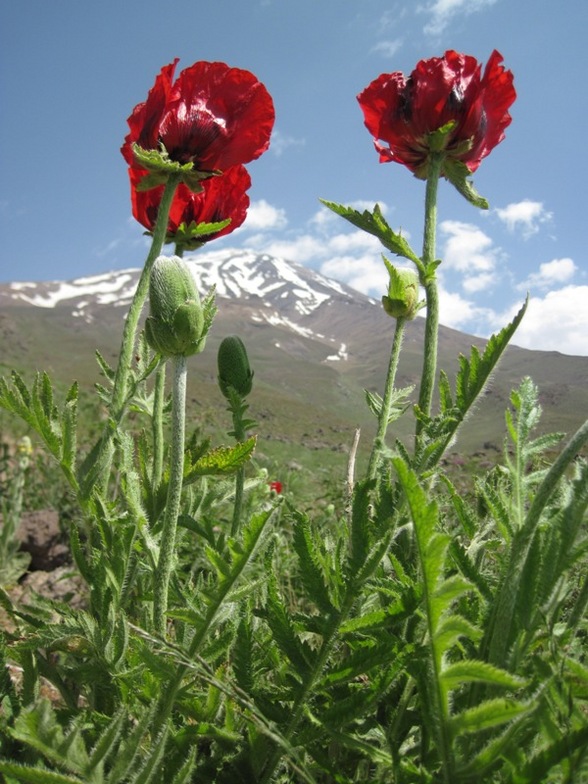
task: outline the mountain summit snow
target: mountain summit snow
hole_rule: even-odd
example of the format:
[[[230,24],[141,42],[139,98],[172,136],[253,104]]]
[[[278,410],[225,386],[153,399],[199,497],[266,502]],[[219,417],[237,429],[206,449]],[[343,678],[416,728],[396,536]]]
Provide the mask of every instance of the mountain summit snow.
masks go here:
[[[265,254],[259,254],[245,250],[223,250],[187,255],[185,259],[193,273],[199,291],[203,296],[214,287],[218,299],[235,300],[248,307],[252,321],[280,325],[306,337],[333,340],[334,336],[323,332],[329,323],[329,317],[323,314],[334,302],[360,305],[371,309],[375,302],[354,290],[298,264]],[[106,274],[80,278],[65,282],[15,282],[0,286],[0,308],[24,303],[41,308],[66,308],[75,317],[91,323],[96,317],[96,308],[107,305],[123,308],[128,307],[137,285],[140,269],[126,269]]]
[[[363,402],[365,389],[381,395],[395,326],[379,302],[296,263],[262,253],[230,249],[186,255],[202,297],[214,287],[218,309],[205,350],[193,364],[194,399],[216,400],[218,393],[216,352],[223,337],[237,334],[245,344],[255,372],[256,415],[276,434],[286,430],[297,443],[323,442],[328,422],[334,427],[373,429],[373,416]],[[16,282],[0,285],[0,364],[5,370],[34,371],[45,369],[68,384],[74,378],[91,389],[96,380],[95,350],[113,364],[117,359],[123,319],[136,287],[141,270],[127,269],[65,282]],[[588,405],[588,358],[509,347],[479,405],[490,424],[502,419],[511,393],[524,375],[530,375],[540,388],[546,429],[572,433],[583,421]],[[397,379],[398,387],[418,385],[422,368],[424,318],[416,318],[407,325]],[[453,385],[460,355],[469,356],[473,343],[482,351],[485,341],[442,326],[439,337],[439,364]],[[468,437],[472,451],[482,448],[488,433],[477,416]]]

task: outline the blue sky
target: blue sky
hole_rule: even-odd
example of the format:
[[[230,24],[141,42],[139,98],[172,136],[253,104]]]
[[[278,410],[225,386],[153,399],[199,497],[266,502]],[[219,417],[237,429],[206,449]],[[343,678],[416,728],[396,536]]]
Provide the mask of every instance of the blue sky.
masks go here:
[[[518,96],[505,140],[484,160],[474,178],[477,189],[490,201],[490,211],[480,212],[460,198],[446,182],[440,187],[438,252],[441,258],[441,321],[449,326],[484,337],[503,326],[530,290],[531,305],[515,344],[588,356],[588,266],[585,237],[586,207],[581,191],[587,176],[586,149],[588,67],[585,52],[586,14],[584,0],[421,0],[415,3],[390,0],[140,0],[53,0],[19,0],[5,5],[0,32],[0,232],[0,281],[69,279],[143,264],[147,247],[141,228],[131,218],[126,168],[119,149],[127,130],[126,119],[134,105],[144,100],[161,66],[180,56],[179,70],[198,60],[220,60],[255,73],[274,97],[277,119],[270,151],[250,165],[252,206],[244,227],[208,248],[249,247],[295,260],[379,298],[387,280],[378,244],[320,206],[319,197],[359,206],[382,203],[389,223],[407,234],[416,250],[420,249],[424,185],[400,165],[379,163],[355,96],[381,72],[411,71],[418,60],[455,48],[485,61],[495,47],[514,74]]]

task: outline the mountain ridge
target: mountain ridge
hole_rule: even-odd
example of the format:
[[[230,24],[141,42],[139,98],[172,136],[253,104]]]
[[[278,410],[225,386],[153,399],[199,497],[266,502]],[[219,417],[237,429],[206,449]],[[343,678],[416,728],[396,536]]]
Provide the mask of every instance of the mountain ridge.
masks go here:
[[[281,428],[290,444],[324,443],[325,449],[350,444],[354,427],[361,427],[368,442],[374,423],[363,400],[365,389],[382,392],[395,323],[377,301],[301,265],[262,253],[230,249],[205,252],[187,258],[202,296],[214,285],[219,309],[204,352],[190,363],[194,399],[209,412],[218,409],[215,350],[225,334],[239,334],[246,344],[255,372],[255,394],[251,396],[252,413],[266,423],[271,439],[277,439]],[[112,362],[116,362],[124,311],[130,302],[140,271],[129,269],[66,281],[0,283],[0,336],[3,348],[0,358],[0,374],[12,367],[25,371],[48,368],[65,383],[75,374],[88,389],[98,378],[93,352],[97,349]],[[501,443],[491,418],[498,416],[502,425],[511,390],[528,374],[538,383],[545,412],[544,428],[571,432],[583,422],[588,411],[588,357],[572,357],[556,352],[533,351],[512,346],[508,348],[469,425],[461,448],[473,452],[489,441]],[[408,324],[397,379],[398,388],[418,383],[421,369],[424,319],[418,318]],[[441,326],[439,338],[439,366],[452,376],[457,369],[459,354],[469,354],[472,344],[482,348],[487,341]]]

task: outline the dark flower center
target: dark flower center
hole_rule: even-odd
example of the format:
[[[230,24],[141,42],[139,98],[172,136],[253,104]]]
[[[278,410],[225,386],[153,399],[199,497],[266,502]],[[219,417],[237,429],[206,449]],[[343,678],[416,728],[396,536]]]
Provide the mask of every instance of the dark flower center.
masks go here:
[[[454,85],[447,99],[447,108],[452,112],[458,114],[462,112],[464,105],[464,93],[462,88],[458,85]]]
[[[412,106],[413,80],[410,76],[406,81],[404,88],[399,94],[398,101],[395,114],[397,119],[402,120],[407,123],[409,123],[412,117]]]

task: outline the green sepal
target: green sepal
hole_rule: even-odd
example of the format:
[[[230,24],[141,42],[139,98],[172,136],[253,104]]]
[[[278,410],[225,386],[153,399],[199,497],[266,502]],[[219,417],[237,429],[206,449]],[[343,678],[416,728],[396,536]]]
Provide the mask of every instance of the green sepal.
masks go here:
[[[200,182],[204,180],[221,173],[214,171],[201,172],[194,169],[194,164],[190,162],[184,164],[171,160],[163,144],[159,150],[146,150],[133,142],[132,149],[134,158],[138,164],[149,172],[137,186],[137,191],[146,191],[165,184],[171,174],[181,174],[181,181],[193,192],[198,193],[204,190]]]
[[[173,242],[184,250],[195,250],[204,244],[203,237],[208,237],[221,231],[231,223],[231,218],[222,221],[209,223],[197,223],[193,221],[189,224],[183,222],[179,225],[175,234],[167,236],[166,241]]]
[[[420,271],[422,263],[419,257],[412,249],[405,238],[399,233],[394,232],[384,218],[378,204],[375,205],[373,211],[366,210],[362,213],[352,208],[322,199],[320,199],[321,203],[357,227],[377,237],[387,249],[397,255],[408,259],[414,263]]]
[[[400,269],[391,264],[384,255],[383,259],[389,274],[389,281],[388,294],[382,297],[382,302],[385,312],[392,317],[396,318],[413,319],[423,304],[418,302],[419,284],[417,273],[410,269]]]
[[[473,182],[469,178],[471,173],[468,167],[462,162],[453,158],[448,157],[443,164],[442,173],[446,178],[472,205],[481,209],[489,209],[488,201],[479,194],[474,187]]]
[[[434,131],[426,135],[426,145],[429,150],[434,153],[438,152],[442,152],[447,148],[447,144],[457,124],[456,120],[451,120],[444,125]]]
[[[150,315],[145,322],[145,336],[148,344],[163,357],[180,355],[189,356],[202,351],[211,319],[207,311],[201,305],[195,283],[189,268],[183,260],[177,257],[170,258],[161,256],[155,262],[151,271],[149,288],[150,304]]]

